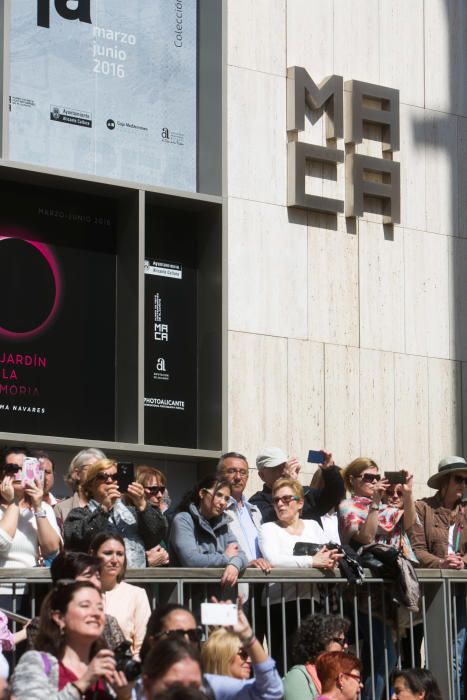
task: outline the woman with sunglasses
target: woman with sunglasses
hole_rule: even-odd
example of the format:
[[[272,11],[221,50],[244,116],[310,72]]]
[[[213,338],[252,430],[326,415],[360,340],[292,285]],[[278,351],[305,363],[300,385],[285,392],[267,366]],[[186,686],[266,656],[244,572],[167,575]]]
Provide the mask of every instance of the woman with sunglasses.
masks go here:
[[[315,520],[305,520],[300,517],[304,502],[304,488],[297,480],[288,478],[279,478],[272,487],[272,503],[278,520],[263,524],[260,528],[259,541],[261,550],[265,558],[274,567],[299,568],[315,568],[331,572],[336,566],[341,555],[325,546],[327,540],[323,530]],[[285,673],[282,628],[282,611],[281,600],[283,595],[286,601],[286,610],[287,628],[290,635],[295,631],[298,619],[296,598],[300,598],[301,615],[307,614],[310,608],[307,599],[317,596],[316,587],[307,583],[302,584],[273,584],[269,586],[271,629],[269,644],[272,654],[276,659],[280,673]],[[297,554],[296,547],[305,547],[308,544],[323,545],[314,555]]]
[[[254,674],[254,678],[245,679],[208,672],[203,677],[207,698],[212,697],[224,700],[283,700],[283,686],[274,661],[269,657],[255,636],[248,620],[239,606],[238,613],[238,623],[229,630],[237,639],[237,648],[249,653]],[[168,604],[155,610],[148,621],[146,636],[141,649],[142,669],[151,667],[151,658],[159,658],[160,643],[181,640],[194,646],[198,654],[203,632],[199,627],[193,614],[187,607],[175,604]],[[145,700],[141,679],[138,680],[135,689],[138,700]]]
[[[417,562],[407,533],[417,520],[413,496],[413,476],[406,471],[402,471],[406,480],[400,487],[402,495],[402,506],[385,502],[385,492],[392,487],[387,479],[382,479],[377,465],[371,458],[359,457],[349,464],[344,471],[343,477],[346,488],[351,492],[352,497],[341,502],[338,513],[339,529],[342,543],[352,545],[356,550],[362,545],[378,542],[391,545],[401,550],[406,557],[413,561]]]
[[[88,551],[91,540],[98,532],[117,533],[124,538],[128,567],[133,568],[146,568],[146,551],[159,544],[166,533],[166,520],[158,510],[149,505],[145,497],[143,486],[135,482],[129,485],[126,496],[133,505],[126,505],[122,500],[122,494],[119,489],[116,462],[108,459],[100,460],[89,467],[85,478],[81,486],[83,492],[89,500],[86,506],[72,509],[64,523],[65,548],[75,551]]]
[[[100,571],[105,613],[116,618],[126,640],[131,643],[131,653],[137,658],[145,636],[147,623],[151,612],[147,592],[139,586],[128,584],[123,580],[126,572],[126,563],[125,546],[122,537],[115,533],[110,534],[103,532],[94,537],[90,546],[90,554],[100,559],[102,563]]]
[[[350,544],[356,551],[360,546],[376,542],[381,542],[395,546],[411,559],[416,562],[407,533],[416,521],[416,515],[412,492],[413,477],[406,472],[406,483],[403,487],[403,508],[383,503],[385,494],[390,485],[389,480],[381,478],[378,466],[371,458],[359,457],[351,462],[346,468],[343,475],[345,485],[351,494],[351,498],[341,502],[338,512],[339,528],[341,540],[344,544]],[[375,689],[375,700],[381,698],[385,685],[385,649],[387,653],[389,673],[394,667],[397,659],[393,638],[393,626],[384,623],[382,614],[378,607],[379,601],[374,602],[370,617],[364,595],[359,602],[358,624],[366,649],[373,643],[373,659],[374,679],[371,678],[371,662],[369,650],[363,657],[364,661],[363,674],[365,686],[361,697],[367,700],[373,697],[373,681]]]
[[[322,695],[318,696],[318,700],[357,700],[362,687],[361,671],[362,667],[361,661],[353,655],[342,651],[331,651],[323,653],[319,656],[316,662],[316,668],[318,677],[322,687]]]
[[[251,674],[251,660],[248,651],[240,643],[237,635],[225,628],[218,628],[211,632],[208,638],[202,647],[201,653],[201,657],[203,669],[206,673],[228,676],[242,680],[246,680],[250,678]]]
[[[316,669],[316,658],[325,651],[346,651],[348,647],[347,634],[351,623],[345,618],[335,615],[315,614],[304,619],[296,633],[292,647],[292,654],[294,665],[286,675],[284,679],[284,700],[310,700],[320,695],[322,688]]]
[[[245,569],[248,563],[248,559],[229,530],[228,526],[229,520],[225,513],[226,508],[231,498],[231,484],[213,475],[204,478],[183,500],[172,523],[169,540],[170,561],[179,566],[196,567],[214,567],[225,568],[220,582],[222,586],[235,586],[239,573]]]
[[[22,466],[24,457],[24,453],[12,453],[6,458],[12,460],[3,465],[0,472],[0,567],[21,569],[35,567],[40,556],[53,556],[58,553],[62,542],[56,519],[52,507],[43,500],[43,487],[39,480],[26,483],[22,482]],[[15,587],[16,611],[28,615],[30,601],[24,586],[21,584]],[[11,598],[13,591],[12,584],[3,581],[0,587],[0,606],[13,610],[13,602]]]
[[[143,486],[146,500],[152,507],[163,513],[169,523],[173,514],[168,514],[165,501],[167,497],[166,480],[165,476],[159,469],[144,465],[139,465],[136,469],[137,477],[135,481]],[[161,543],[146,552],[148,566],[153,567],[169,565],[169,559],[166,542],[162,539]]]

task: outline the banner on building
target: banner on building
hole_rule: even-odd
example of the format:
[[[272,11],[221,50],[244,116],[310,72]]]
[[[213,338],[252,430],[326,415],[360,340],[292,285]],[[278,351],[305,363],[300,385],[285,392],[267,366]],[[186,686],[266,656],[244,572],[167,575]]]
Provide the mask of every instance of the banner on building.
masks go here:
[[[144,270],[145,276],[145,392],[144,401],[145,443],[187,447],[197,447],[196,433],[197,367],[196,270],[191,266],[177,262],[150,258],[146,258]]]
[[[9,159],[89,174],[196,192],[197,34],[197,0],[72,0],[15,0],[11,4],[10,67]]]
[[[4,187],[0,217],[0,253],[2,264],[0,279],[0,431],[106,440],[115,439],[115,225],[113,204],[107,200],[73,195],[58,196],[55,192],[46,190],[10,190]]]

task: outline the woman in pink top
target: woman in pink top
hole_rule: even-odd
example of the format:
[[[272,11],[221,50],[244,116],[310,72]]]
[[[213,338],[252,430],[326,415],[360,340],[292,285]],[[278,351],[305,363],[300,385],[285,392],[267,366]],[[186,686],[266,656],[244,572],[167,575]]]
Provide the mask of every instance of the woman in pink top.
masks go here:
[[[131,644],[131,651],[137,658],[145,635],[147,623],[151,612],[148,597],[144,589],[138,586],[128,584],[123,580],[126,568],[126,558],[124,540],[116,533],[101,533],[92,539],[89,552],[102,560],[101,577],[105,612],[116,618],[125,637]]]

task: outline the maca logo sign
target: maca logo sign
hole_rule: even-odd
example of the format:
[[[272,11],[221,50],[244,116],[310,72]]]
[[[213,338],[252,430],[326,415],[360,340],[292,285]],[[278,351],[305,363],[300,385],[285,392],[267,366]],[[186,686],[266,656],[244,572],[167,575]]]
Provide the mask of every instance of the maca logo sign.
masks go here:
[[[64,19],[71,20],[77,20],[91,24],[92,22],[91,17],[90,4],[91,0],[37,0],[37,25],[46,28],[50,28],[50,5],[53,1],[57,13]]]

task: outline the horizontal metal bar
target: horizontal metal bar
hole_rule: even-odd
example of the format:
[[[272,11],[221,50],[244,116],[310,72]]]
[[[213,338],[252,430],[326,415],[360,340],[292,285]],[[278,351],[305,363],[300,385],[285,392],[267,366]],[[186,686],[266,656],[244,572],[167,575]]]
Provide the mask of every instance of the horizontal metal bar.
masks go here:
[[[216,581],[222,577],[224,569],[220,568],[150,567],[142,569],[128,569],[125,576],[126,580],[146,582],[175,582],[180,580],[201,581]],[[279,583],[286,580],[290,583],[308,581],[330,584],[346,582],[345,578],[326,575],[316,569],[297,569],[275,568],[268,575],[258,569],[247,569],[241,576],[242,582],[273,583]],[[0,569],[0,581],[21,583],[26,582],[35,582],[50,581],[50,570],[42,566],[28,569]],[[427,582],[440,582],[440,578],[447,579],[452,579],[453,583],[467,583],[467,571],[434,571],[430,569],[417,569],[417,576],[420,581]],[[388,582],[383,579],[374,577],[369,570],[365,570],[365,580],[375,584]]]

